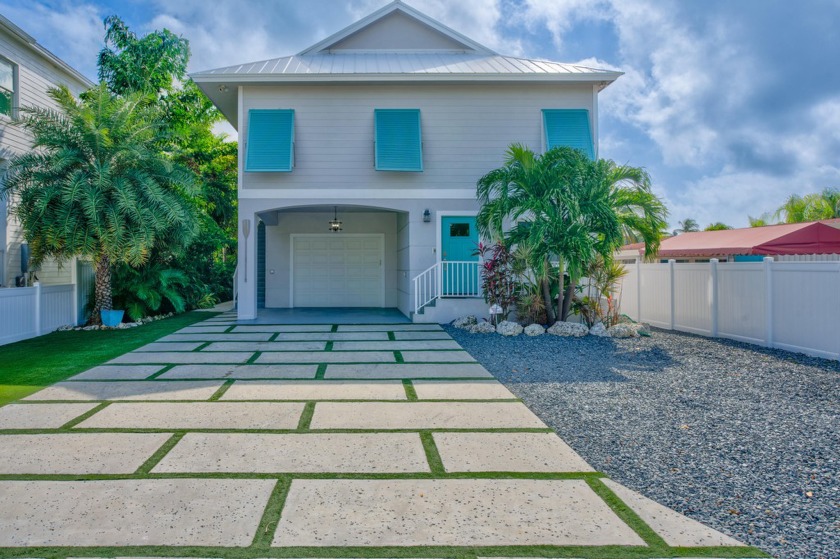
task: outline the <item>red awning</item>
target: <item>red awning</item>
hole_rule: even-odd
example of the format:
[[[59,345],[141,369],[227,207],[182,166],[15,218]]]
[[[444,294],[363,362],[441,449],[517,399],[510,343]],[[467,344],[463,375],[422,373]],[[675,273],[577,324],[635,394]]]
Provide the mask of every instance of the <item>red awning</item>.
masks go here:
[[[819,222],[795,223],[752,228],[685,233],[663,240],[660,246],[658,257],[707,257],[737,255],[791,255],[814,254],[840,254],[840,229]]]

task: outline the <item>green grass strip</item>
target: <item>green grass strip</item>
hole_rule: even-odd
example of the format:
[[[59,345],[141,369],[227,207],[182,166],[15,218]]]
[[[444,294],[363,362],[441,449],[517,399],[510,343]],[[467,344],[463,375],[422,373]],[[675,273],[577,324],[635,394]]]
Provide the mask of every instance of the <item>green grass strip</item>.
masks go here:
[[[144,380],[155,380],[169,371],[177,365],[172,364],[164,367],[160,370],[145,378]],[[166,380],[168,379],[163,379]]]
[[[598,478],[592,478],[586,480],[591,489],[609,506],[622,521],[633,529],[650,547],[660,549],[668,547],[667,543],[634,511],[624,502]]]
[[[306,403],[298,424],[298,431],[309,431],[311,423],[315,410],[316,402],[312,401]]]
[[[274,342],[275,340],[276,342],[280,335],[280,332],[276,332],[269,337],[268,341]]]
[[[357,557],[376,559],[392,558],[397,559],[446,558],[466,559],[476,557],[522,557],[596,559],[659,559],[667,557],[712,557],[721,559],[763,557],[769,556],[753,548],[692,548],[687,555],[680,549],[671,549],[664,552],[636,546],[492,546],[470,547],[421,546],[403,547],[279,547],[273,548],[266,546],[264,538],[270,543],[274,535],[270,525],[262,524],[252,546],[245,548],[144,546],[140,547],[54,547],[0,548],[0,556],[57,559],[68,557],[180,557],[189,558],[212,557],[224,559],[254,559],[258,558],[285,559],[299,558],[314,559]],[[273,509],[271,499],[265,512],[277,513],[278,522],[284,495],[279,494]],[[266,521],[275,520],[270,517]]]
[[[431,474],[438,476],[442,475],[446,473],[442,460],[431,432],[429,431],[422,431],[419,433],[430,468]]]
[[[225,329],[223,333],[235,333],[233,332],[236,327],[236,325],[231,325]]]
[[[213,343],[214,342],[205,342],[200,345],[196,347],[193,351],[194,352],[199,352],[201,351]]]
[[[280,478],[277,482],[271,494],[258,526],[257,532],[252,543],[252,548],[256,548],[262,550],[266,550],[270,549],[274,535],[280,520],[282,512],[291,484],[291,478]]]
[[[230,387],[234,384],[235,380],[229,379],[224,382],[214,394],[210,397],[208,401],[219,401],[221,397],[225,394]]]
[[[330,352],[333,351],[334,343],[333,341],[327,341],[326,344],[324,351]]]
[[[387,332],[388,340],[391,341],[396,341],[395,333],[393,331],[389,331]]]
[[[330,332],[333,333],[337,333],[338,331],[339,325],[335,324],[331,326]]]
[[[81,423],[85,420],[97,413],[108,406],[111,402],[103,402],[94,408],[75,418],[66,423],[59,428],[61,430],[65,430],[70,429],[75,426]]]
[[[186,432],[184,430],[173,434],[159,449],[136,470],[135,474],[141,476],[149,474],[151,471],[178,442],[185,436]]]
[[[259,358],[262,354],[262,352],[261,351],[257,351],[247,360],[245,364],[255,364],[255,363]]]
[[[395,358],[397,364],[405,364],[405,360],[404,359],[401,351],[393,351]]]
[[[418,401],[419,399],[415,388],[411,380],[405,378],[402,382],[406,395],[408,401]]]
[[[166,319],[155,321],[136,328],[127,329],[55,332],[0,347],[0,360],[3,372],[0,378],[0,406],[25,397],[45,387],[66,379],[157,340],[162,337],[214,315],[206,312],[190,312]]]
[[[323,363],[322,363],[320,364],[319,364],[317,369],[315,379],[318,380],[322,380],[325,378],[325,374],[327,369],[327,364]]]

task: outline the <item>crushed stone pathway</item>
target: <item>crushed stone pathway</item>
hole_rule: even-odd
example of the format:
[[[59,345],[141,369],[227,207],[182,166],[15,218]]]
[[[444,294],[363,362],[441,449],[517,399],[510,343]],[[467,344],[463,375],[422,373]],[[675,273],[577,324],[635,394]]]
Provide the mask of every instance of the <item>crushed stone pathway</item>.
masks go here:
[[[589,557],[765,557],[763,553],[630,491],[593,469],[437,325],[413,324],[351,325],[238,325],[230,313],[191,326],[0,409],[0,554],[86,557],[179,555],[184,547],[201,548],[202,557],[226,556],[236,547],[236,557],[390,557]]]

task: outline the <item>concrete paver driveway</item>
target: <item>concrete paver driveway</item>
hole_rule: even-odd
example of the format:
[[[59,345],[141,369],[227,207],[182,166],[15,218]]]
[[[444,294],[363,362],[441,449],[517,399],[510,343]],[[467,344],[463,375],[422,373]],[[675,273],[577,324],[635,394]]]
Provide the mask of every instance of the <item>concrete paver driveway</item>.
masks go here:
[[[545,556],[552,557],[761,557],[762,553],[632,492],[595,471],[437,325],[237,325],[231,315],[219,315],[0,409],[0,555],[114,556],[357,557]]]

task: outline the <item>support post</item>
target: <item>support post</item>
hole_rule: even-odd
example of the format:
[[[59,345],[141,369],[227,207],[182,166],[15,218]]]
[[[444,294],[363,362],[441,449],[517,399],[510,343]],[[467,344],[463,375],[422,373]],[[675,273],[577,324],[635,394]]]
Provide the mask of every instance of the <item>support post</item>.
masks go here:
[[[42,294],[40,282],[35,281],[33,284],[35,300],[34,309],[35,326],[36,336],[40,336],[42,332],[41,323],[41,298]]]
[[[719,260],[712,258],[710,262],[711,300],[711,337],[718,337],[719,323],[719,296],[718,273],[718,268]]]
[[[675,315],[676,311],[675,306],[675,267],[676,260],[672,259],[668,260],[670,283],[670,330],[675,330]]]
[[[766,322],[765,345],[770,348],[774,347],[774,331],[773,284],[772,280],[773,272],[773,265],[774,259],[771,257],[765,257],[763,260],[764,267],[765,285],[766,294],[765,299],[765,312]]]
[[[636,268],[636,293],[637,303],[636,308],[637,312],[636,321],[638,322],[642,322],[642,307],[641,309],[642,301],[641,295],[642,289],[642,280],[641,275],[642,271],[641,264],[641,259],[637,258],[635,262]]]

